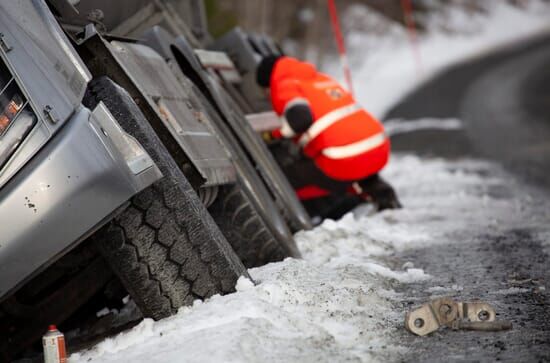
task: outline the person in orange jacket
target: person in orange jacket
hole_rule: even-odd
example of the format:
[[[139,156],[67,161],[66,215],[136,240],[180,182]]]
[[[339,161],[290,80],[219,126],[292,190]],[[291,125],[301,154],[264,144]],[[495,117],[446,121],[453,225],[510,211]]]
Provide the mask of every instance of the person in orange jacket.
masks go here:
[[[257,69],[257,83],[262,87],[268,89],[274,111],[282,117],[282,127],[271,134],[276,138],[291,138],[301,147],[306,158],[301,162],[282,167],[302,200],[334,194],[347,193],[351,192],[373,202],[379,210],[402,207],[393,188],[378,175],[387,162],[390,152],[390,142],[384,131],[383,125],[356,103],[352,95],[340,86],[335,80],[320,72],[312,65],[287,56],[270,56],[262,59]]]

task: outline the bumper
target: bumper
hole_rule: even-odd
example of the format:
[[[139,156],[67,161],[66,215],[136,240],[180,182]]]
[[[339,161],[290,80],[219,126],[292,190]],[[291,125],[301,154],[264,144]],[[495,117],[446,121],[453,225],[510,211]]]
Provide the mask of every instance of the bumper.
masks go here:
[[[0,300],[28,279],[46,267],[93,231],[109,218],[117,208],[134,195],[160,178],[161,174],[149,157],[139,153],[139,144],[128,142],[129,136],[124,133],[113,118],[101,105],[92,113],[83,107],[79,109],[53,139],[12,179],[0,191]],[[129,155],[128,149],[133,147],[134,155]],[[134,157],[137,146],[140,157]]]

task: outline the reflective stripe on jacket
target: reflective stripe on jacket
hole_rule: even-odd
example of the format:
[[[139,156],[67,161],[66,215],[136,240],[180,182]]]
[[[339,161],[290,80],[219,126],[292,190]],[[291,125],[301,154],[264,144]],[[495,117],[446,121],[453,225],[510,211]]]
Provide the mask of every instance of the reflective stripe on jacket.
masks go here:
[[[313,65],[288,57],[282,57],[275,65],[271,78],[271,99],[275,112],[280,115],[284,115],[287,108],[298,103],[306,104],[310,107],[314,121],[306,132],[296,135],[286,124],[279,133],[286,137],[293,137],[303,148],[305,154],[313,159],[319,168],[328,176],[340,180],[358,180],[378,172],[384,167],[388,160],[390,149],[389,141],[384,132],[383,125],[356,103],[352,96],[330,77],[317,71]]]

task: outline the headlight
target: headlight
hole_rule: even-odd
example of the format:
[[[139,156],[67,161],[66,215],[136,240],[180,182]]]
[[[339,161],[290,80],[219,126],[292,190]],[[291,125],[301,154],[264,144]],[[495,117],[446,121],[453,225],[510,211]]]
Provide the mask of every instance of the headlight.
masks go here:
[[[35,124],[37,119],[16,81],[0,59],[0,169],[7,162],[13,153],[30,131]]]
[[[4,133],[4,131],[8,128],[19,112],[22,108],[24,103],[22,98],[18,95],[15,95],[7,104],[4,108],[3,112],[0,115],[0,135]]]

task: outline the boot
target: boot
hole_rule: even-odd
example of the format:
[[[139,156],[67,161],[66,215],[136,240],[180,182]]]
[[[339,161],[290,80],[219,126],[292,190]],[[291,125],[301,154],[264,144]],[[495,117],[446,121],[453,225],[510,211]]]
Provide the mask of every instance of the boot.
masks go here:
[[[378,212],[387,209],[394,209],[403,208],[392,186],[384,180],[377,174],[376,174],[357,183],[361,190],[361,194],[364,199],[370,201],[376,205]]]

